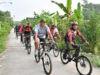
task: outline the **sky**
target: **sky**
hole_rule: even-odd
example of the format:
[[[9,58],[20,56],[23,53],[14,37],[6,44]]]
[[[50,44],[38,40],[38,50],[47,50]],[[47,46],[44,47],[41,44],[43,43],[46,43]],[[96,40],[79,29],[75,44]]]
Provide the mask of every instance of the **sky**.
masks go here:
[[[51,0],[0,0],[0,2],[11,2],[14,4],[7,4],[9,3],[1,4],[0,5],[0,10],[7,11],[7,10],[10,11],[12,16],[15,21],[19,21],[27,17],[33,17],[34,16],[33,13],[34,11],[39,14],[40,14],[42,10],[48,11],[52,13],[52,12],[56,12],[57,10],[60,14],[64,14],[64,12],[56,5],[51,2]],[[72,10],[73,9],[77,8],[77,3],[80,2],[82,3],[82,0],[73,0],[72,6]],[[93,3],[100,4],[100,1],[98,0],[88,0],[88,1]],[[60,2],[66,5],[66,0],[56,0],[54,1]]]

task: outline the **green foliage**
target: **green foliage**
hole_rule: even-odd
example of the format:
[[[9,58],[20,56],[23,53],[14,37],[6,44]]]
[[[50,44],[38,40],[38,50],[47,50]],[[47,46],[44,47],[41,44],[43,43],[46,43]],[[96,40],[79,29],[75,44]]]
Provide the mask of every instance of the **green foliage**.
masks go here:
[[[9,33],[10,33],[11,27],[13,26],[13,22],[11,17],[10,12],[6,11],[7,12],[0,11],[0,24],[1,22],[0,26],[1,24],[0,33],[0,53],[4,51],[5,46],[5,42]]]
[[[71,12],[72,6],[72,0],[67,0],[66,3],[67,1],[67,6],[68,14],[72,13]]]
[[[58,38],[57,43],[57,45],[60,51],[61,50],[63,49],[66,48],[66,45],[64,40],[59,40]]]
[[[83,14],[82,10],[81,5],[79,2],[77,5],[77,9],[74,10],[73,20],[74,18],[74,20],[79,22],[83,20]]]
[[[100,16],[98,15],[93,14],[91,17],[92,18],[88,21],[84,21],[84,23],[81,23],[80,27],[79,27],[83,34],[89,42],[90,44],[90,46],[88,50],[86,50],[84,51],[95,53],[95,54],[100,53],[99,48],[100,50],[100,43],[99,45],[100,39],[100,21],[97,19],[100,19]]]
[[[67,8],[61,3],[60,3],[53,1],[51,2],[54,3],[60,7],[65,13],[67,12]]]
[[[88,56],[90,59],[93,65],[97,67],[100,67],[100,56],[96,55],[88,55]]]
[[[71,9],[72,4],[72,0],[68,0],[66,1],[67,5],[68,6],[64,6],[64,4],[53,1],[51,2],[54,3],[60,7],[64,12],[67,18],[68,17],[71,15],[71,11],[72,7]]]

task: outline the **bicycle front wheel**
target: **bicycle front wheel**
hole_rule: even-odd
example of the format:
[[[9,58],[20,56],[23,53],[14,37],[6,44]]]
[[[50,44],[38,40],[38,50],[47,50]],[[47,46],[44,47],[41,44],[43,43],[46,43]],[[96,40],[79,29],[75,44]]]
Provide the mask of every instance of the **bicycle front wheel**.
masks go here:
[[[76,62],[76,68],[80,75],[91,75],[92,71],[92,67],[91,63],[87,57],[83,56],[79,56]]]
[[[45,53],[43,58],[42,59],[43,64],[43,68],[46,74],[46,75],[50,75],[52,71],[52,63],[49,55],[47,54],[49,53]]]
[[[36,63],[39,63],[40,61],[40,51],[35,49],[35,50],[34,54]]]
[[[59,51],[57,45],[54,45],[53,53],[55,57],[58,57],[59,55]]]
[[[27,53],[30,54],[31,54],[31,48],[30,46],[27,50]]]

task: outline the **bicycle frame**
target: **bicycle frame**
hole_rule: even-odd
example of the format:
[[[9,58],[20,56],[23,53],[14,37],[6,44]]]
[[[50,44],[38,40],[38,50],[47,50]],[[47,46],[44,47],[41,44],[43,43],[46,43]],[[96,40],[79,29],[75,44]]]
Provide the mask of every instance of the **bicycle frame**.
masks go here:
[[[76,47],[77,45],[79,52],[78,50],[78,55],[79,57],[81,50],[82,52],[82,46],[85,46],[87,44],[75,44]],[[70,53],[74,50],[76,50],[74,47],[73,49],[69,49],[68,52]],[[74,54],[70,54],[72,55],[72,61],[74,57]],[[76,57],[75,56],[75,58],[76,58]]]

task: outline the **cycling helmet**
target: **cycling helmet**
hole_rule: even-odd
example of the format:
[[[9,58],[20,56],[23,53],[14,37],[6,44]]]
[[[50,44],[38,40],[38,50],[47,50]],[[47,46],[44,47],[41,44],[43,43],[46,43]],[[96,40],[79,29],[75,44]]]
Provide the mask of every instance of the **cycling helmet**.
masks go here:
[[[77,25],[78,25],[78,22],[72,22],[72,26]]]
[[[56,25],[54,24],[52,24],[52,27],[56,28]]]

